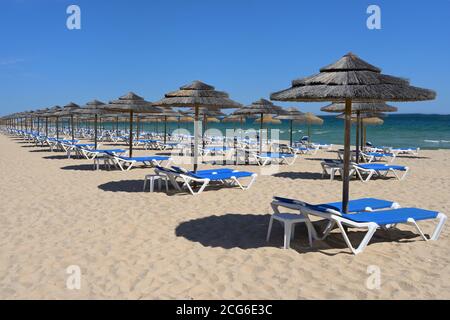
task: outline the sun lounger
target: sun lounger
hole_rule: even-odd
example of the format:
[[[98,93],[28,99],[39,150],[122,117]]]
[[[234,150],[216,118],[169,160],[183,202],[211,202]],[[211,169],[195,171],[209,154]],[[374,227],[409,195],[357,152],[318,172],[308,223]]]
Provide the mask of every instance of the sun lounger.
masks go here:
[[[409,167],[398,165],[393,165],[373,163],[365,164],[360,164],[352,163],[352,168],[361,181],[366,182],[370,180],[374,176],[386,177],[389,173],[393,173],[398,180],[403,180],[406,176],[409,171]],[[403,172],[403,175],[399,176],[398,172]]]
[[[365,162],[370,163],[375,161],[375,162],[383,160],[385,160],[392,163],[395,159],[396,158],[396,154],[394,153],[374,152],[360,152],[360,155]],[[389,161],[387,160],[388,158],[389,160]]]
[[[259,154],[253,151],[252,155],[258,165],[263,166],[264,166],[273,162],[280,164],[287,163],[285,164],[290,165],[294,164],[296,159],[297,159],[297,155],[296,154],[286,153],[279,153],[273,152],[261,153]]]
[[[373,176],[386,177],[389,173],[393,173],[395,177],[399,180],[403,180],[409,172],[409,167],[398,165],[393,165],[377,163],[358,164],[354,162],[352,162],[349,169],[349,175],[351,176],[356,175],[361,181],[366,182],[370,180]],[[343,164],[342,160],[325,159],[321,164],[322,168],[322,178],[327,174],[331,175],[330,176],[330,180],[334,180],[336,173],[342,174],[343,168]],[[399,172],[403,172],[403,174],[399,176]]]
[[[196,172],[188,171],[179,167],[165,168],[157,166],[155,170],[157,174],[162,174],[167,175],[171,183],[178,191],[182,191],[183,188],[188,189],[192,195],[197,195],[202,193],[207,186],[214,182],[228,186],[237,186],[243,190],[249,189],[254,182],[258,174],[255,173],[224,168],[215,170],[201,170]],[[249,178],[251,179],[248,185],[243,185],[239,180],[244,178]],[[196,192],[193,188],[192,184],[200,184],[200,187]]]
[[[405,154],[409,155],[418,156],[419,154],[420,148],[391,148],[390,151],[396,155],[400,155]]]
[[[373,235],[377,229],[381,229],[388,230],[398,224],[408,224],[413,225],[424,240],[437,240],[447,219],[446,215],[439,212],[416,208],[402,208],[381,210],[375,211],[371,210],[352,213],[342,213],[340,207],[336,207],[336,204],[316,205],[312,205],[301,201],[295,200],[286,201],[282,198],[276,197],[272,203],[275,206],[291,206],[295,205],[294,209],[298,209],[305,216],[311,215],[327,219],[329,222],[323,233],[322,237],[317,237],[317,232],[313,231],[313,238],[318,239],[325,239],[333,229],[336,224],[344,238],[347,245],[353,254],[361,253],[369,243]],[[345,227],[352,227],[356,228],[367,229],[367,232],[358,246],[354,248],[348,237]],[[431,237],[427,237],[418,225],[417,221],[432,219],[438,219],[438,223],[433,232]],[[364,205],[364,199],[359,199],[360,203],[353,209],[360,205]],[[384,200],[374,199],[374,203]],[[350,208],[352,201],[349,201]],[[371,200],[367,202],[370,205]]]
[[[153,167],[156,165],[162,166],[160,165],[165,161],[167,161],[166,166],[168,166],[172,160],[169,156],[150,156],[132,157],[128,157],[108,152],[107,151],[106,156],[111,158],[116,165],[123,171],[129,171],[132,167],[136,165],[136,163],[140,163],[144,166]]]

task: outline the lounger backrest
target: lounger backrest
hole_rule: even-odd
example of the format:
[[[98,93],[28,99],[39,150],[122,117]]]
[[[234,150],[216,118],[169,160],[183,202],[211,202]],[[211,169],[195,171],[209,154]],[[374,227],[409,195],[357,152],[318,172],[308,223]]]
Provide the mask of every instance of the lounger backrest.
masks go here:
[[[320,206],[314,205],[301,201],[287,198],[279,197],[274,197],[274,199],[280,202],[282,202],[301,206],[312,211],[320,211],[320,212],[332,214],[341,216],[341,213],[332,208],[330,208],[326,206]]]
[[[175,166],[171,166],[171,167],[175,172],[184,174],[188,173],[188,170],[185,169],[181,167]]]

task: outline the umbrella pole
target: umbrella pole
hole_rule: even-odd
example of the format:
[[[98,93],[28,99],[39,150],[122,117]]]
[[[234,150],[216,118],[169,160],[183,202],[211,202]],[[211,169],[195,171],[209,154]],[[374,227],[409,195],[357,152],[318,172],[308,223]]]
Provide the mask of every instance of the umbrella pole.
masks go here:
[[[363,152],[365,145],[365,141],[364,141],[365,139],[364,134],[365,126],[364,128],[364,123],[361,119],[360,131],[361,149]]]
[[[48,137],[48,117],[46,117],[45,128],[45,133],[47,139]]]
[[[37,133],[39,137],[40,134],[40,117],[37,117]]]
[[[259,143],[260,147],[259,145],[259,154],[263,153],[262,152],[262,139],[263,123],[263,113],[261,113],[260,126]]]
[[[56,136],[58,141],[59,139],[59,120],[58,122],[59,118],[60,117],[56,117]]]
[[[72,139],[72,143],[74,143],[74,122],[73,115],[71,115],[71,129]]]
[[[120,117],[116,116],[116,135],[118,139],[119,133],[119,118]]]
[[[343,177],[343,185],[342,208],[342,212],[345,213],[348,211],[349,191],[349,178],[350,156],[350,145],[351,123],[351,113],[352,103],[351,99],[345,99],[345,125],[344,148],[344,161],[343,166],[344,164]]]
[[[199,123],[199,107],[197,106],[195,106],[195,110],[194,129],[194,172],[197,172],[198,162],[198,143],[199,138],[198,134],[199,128],[198,129]]]
[[[203,151],[204,153],[205,145],[205,134],[207,118],[206,119],[206,114],[204,114],[203,117],[202,134],[202,143]]]
[[[308,141],[311,145],[312,142],[312,139],[310,133],[310,123],[308,120],[307,125]]]
[[[137,124],[136,129],[137,133],[136,140],[139,140],[140,136],[140,119],[138,114],[137,117]]]
[[[356,163],[359,163],[360,147],[360,123],[361,119],[360,115],[360,111],[357,111],[357,115],[356,124],[357,124],[356,131]]]
[[[98,146],[97,138],[98,132],[97,134],[98,129],[97,131],[97,124],[98,116],[96,113],[94,117],[95,118],[94,127],[95,127],[94,130],[94,145],[95,145],[94,149],[97,150]]]
[[[129,138],[129,155],[130,159],[132,157],[133,145],[133,110],[130,110],[130,117],[129,122],[130,127]]]
[[[167,140],[167,116],[164,116],[164,144],[166,144]]]
[[[364,141],[364,145],[366,145],[367,141],[367,133],[366,126],[364,126],[364,132],[363,137]]]
[[[290,123],[290,147],[292,147],[292,133],[293,125],[293,121],[291,118]]]

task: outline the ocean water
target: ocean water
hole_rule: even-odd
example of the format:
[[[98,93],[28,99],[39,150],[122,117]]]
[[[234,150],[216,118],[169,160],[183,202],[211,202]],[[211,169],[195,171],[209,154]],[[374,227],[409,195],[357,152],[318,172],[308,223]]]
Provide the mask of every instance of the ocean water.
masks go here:
[[[450,149],[450,115],[397,114],[393,114],[384,118],[384,124],[375,126],[367,126],[367,140],[378,146],[407,147],[419,147],[423,149]],[[325,120],[323,126],[311,126],[310,130],[313,141],[322,143],[343,144],[344,125],[343,120],[339,119],[332,115],[319,116]],[[260,124],[254,124],[255,119],[247,119],[242,125],[239,123],[209,123],[207,129],[217,129],[223,132],[227,129],[234,129],[241,128],[246,130],[251,128],[258,130]],[[285,140],[289,140],[289,121],[283,121],[282,124],[275,125],[265,124],[263,128],[279,130],[280,139]],[[293,137],[294,141],[298,140],[304,135],[306,135],[308,130],[306,125],[293,124]],[[178,128],[186,129],[193,133],[193,123],[168,123],[168,133]],[[163,123],[141,123],[141,130],[156,131],[163,131]],[[352,143],[354,143],[356,126],[352,127]],[[120,123],[120,128],[128,128],[128,123]],[[115,124],[105,123],[104,126],[106,128],[115,126]]]

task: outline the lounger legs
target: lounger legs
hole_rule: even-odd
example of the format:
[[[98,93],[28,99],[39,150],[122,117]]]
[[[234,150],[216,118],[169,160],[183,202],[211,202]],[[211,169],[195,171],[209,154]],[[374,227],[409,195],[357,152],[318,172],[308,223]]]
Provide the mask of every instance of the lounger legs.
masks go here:
[[[417,223],[414,219],[408,219],[408,223],[412,224],[416,229],[419,233],[420,235],[425,241],[432,240],[434,241],[438,239],[442,231],[444,225],[447,219],[447,216],[441,213],[439,213],[436,218],[436,219],[440,219],[439,220],[435,228],[431,237],[429,238],[425,235]]]

